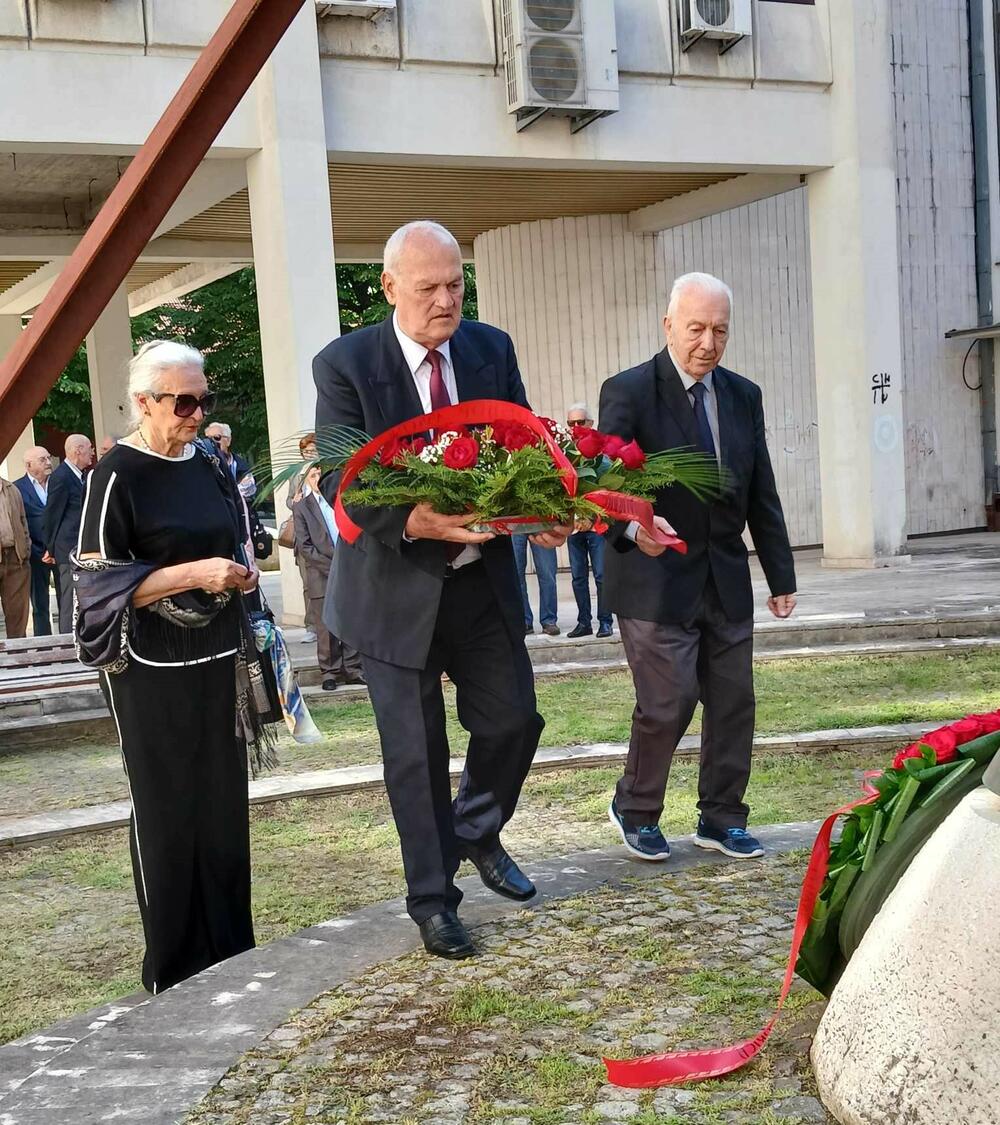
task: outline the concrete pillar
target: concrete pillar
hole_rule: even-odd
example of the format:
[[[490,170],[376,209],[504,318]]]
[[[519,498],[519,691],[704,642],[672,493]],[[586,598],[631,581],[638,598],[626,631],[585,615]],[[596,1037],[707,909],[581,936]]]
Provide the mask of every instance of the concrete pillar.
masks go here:
[[[808,177],[812,288],[823,521],[824,565],[839,567],[885,567],[905,561],[906,503],[894,117],[891,85],[889,5],[862,0],[841,0],[830,8],[832,48],[838,63],[837,80],[830,89],[835,165]]]
[[[325,133],[315,10],[304,6],[255,83],[262,148],[248,159],[247,170],[269,434],[273,450],[285,445],[290,437],[312,429],[315,423],[315,392],[310,368],[314,355],[339,332],[339,323]],[[284,623],[302,624],[304,607],[300,576],[290,551],[281,550],[281,580]],[[286,512],[284,489],[275,499],[279,523]]]
[[[0,463],[0,476],[8,480],[12,480],[23,475],[24,471],[23,457],[25,450],[35,445],[34,428],[30,421],[14,446]],[[0,360],[4,357],[13,345],[21,331],[22,323],[20,315],[0,315]]]
[[[99,447],[104,437],[123,437],[126,430],[128,365],[133,353],[127,290],[124,285],[117,290],[86,339],[87,358],[91,392],[95,447]]]

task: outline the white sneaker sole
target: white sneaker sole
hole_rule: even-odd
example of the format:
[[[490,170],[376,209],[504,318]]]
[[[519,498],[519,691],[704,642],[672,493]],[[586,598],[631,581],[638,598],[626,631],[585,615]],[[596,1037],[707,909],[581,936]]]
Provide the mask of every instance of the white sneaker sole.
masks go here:
[[[646,854],[636,849],[627,842],[624,828],[615,815],[613,809],[613,805],[609,805],[608,812],[609,821],[618,831],[621,836],[623,845],[630,854],[639,859],[649,862],[663,862],[670,857],[669,845],[667,851],[653,855]]]
[[[723,843],[711,838],[702,837],[696,833],[693,837],[693,844],[704,849],[718,851],[731,858],[744,859],[761,858],[765,853],[762,846],[751,852],[738,852],[727,847]]]

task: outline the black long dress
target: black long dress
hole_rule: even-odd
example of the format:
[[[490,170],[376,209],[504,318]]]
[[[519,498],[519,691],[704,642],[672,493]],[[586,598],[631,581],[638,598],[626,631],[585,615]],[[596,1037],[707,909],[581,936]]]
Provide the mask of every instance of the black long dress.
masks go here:
[[[130,840],[134,878],[146,942],[142,974],[143,986],[155,994],[207,967],[254,946],[250,899],[250,866],[246,748],[235,736],[235,658],[241,629],[237,593],[205,628],[181,628],[146,607],[132,612],[127,669],[117,674],[101,673],[118,731],[132,803]],[[234,514],[211,463],[191,445],[181,458],[169,458],[118,443],[90,473],[81,524],[80,553],[113,560],[136,559],[163,567],[213,557],[233,558],[236,541]]]

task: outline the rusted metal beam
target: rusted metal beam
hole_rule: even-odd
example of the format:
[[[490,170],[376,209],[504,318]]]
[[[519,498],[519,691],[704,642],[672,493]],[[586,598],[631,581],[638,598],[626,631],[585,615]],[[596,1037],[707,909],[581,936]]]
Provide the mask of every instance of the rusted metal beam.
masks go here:
[[[34,414],[161,222],[304,3],[304,0],[236,0],[145,142],[93,222],[8,356],[0,363],[0,456],[5,456]]]

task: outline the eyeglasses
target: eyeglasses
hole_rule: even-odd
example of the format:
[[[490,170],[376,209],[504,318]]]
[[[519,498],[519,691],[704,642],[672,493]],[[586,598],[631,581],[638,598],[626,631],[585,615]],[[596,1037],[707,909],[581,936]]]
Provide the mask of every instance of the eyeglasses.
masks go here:
[[[153,393],[149,394],[157,404],[164,398],[174,398],[174,415],[181,418],[191,418],[199,408],[204,418],[208,416],[215,410],[218,395],[214,392],[210,392],[199,398],[190,394],[175,394],[167,392],[159,393]]]

